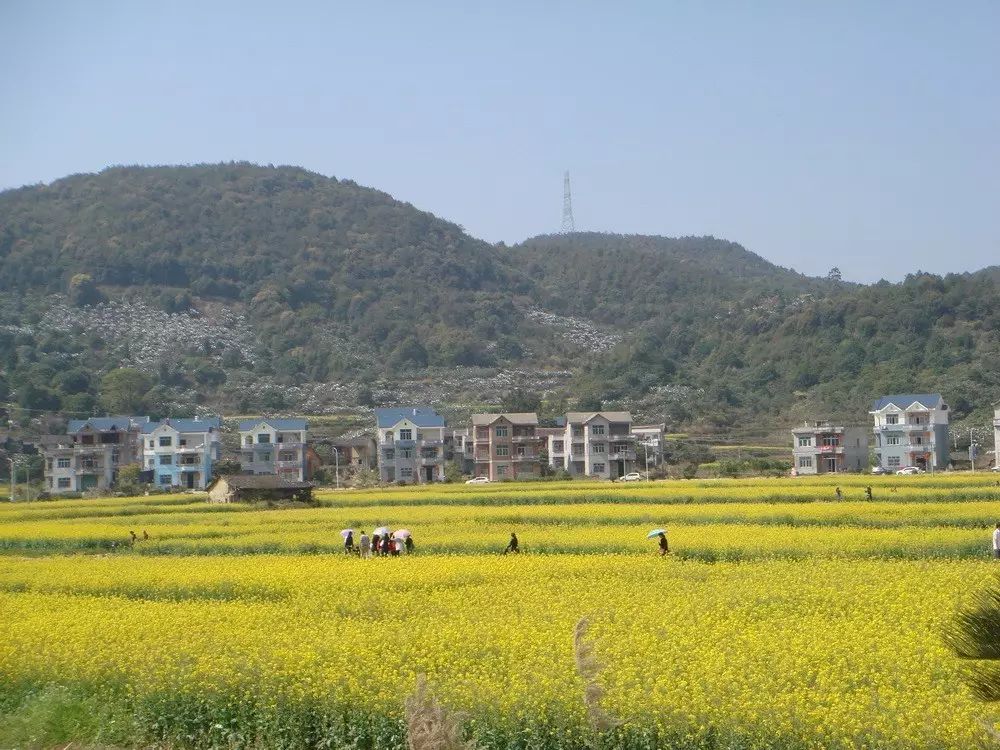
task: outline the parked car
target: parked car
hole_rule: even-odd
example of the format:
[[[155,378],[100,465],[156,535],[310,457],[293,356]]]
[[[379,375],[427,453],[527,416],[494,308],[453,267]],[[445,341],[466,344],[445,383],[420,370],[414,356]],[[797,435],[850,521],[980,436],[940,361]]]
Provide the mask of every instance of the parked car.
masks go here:
[[[871,473],[874,475],[882,475],[887,473],[885,469],[881,465],[877,465],[872,468]]]
[[[482,484],[489,483],[490,479],[485,476],[477,476],[465,481],[466,484]]]
[[[1000,472],[1000,465],[996,465],[990,469],[993,472]]]
[[[626,474],[622,478],[622,480],[627,482],[634,481],[640,481],[645,478],[638,472],[631,472]]]
[[[908,466],[899,469],[896,472],[897,475],[912,475],[919,474],[924,471],[918,467],[914,466]]]

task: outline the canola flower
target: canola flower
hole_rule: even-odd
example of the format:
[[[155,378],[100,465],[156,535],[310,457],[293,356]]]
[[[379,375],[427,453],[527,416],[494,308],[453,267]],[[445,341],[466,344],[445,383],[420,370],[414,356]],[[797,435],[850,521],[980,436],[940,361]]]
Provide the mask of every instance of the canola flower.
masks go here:
[[[1000,515],[1000,498],[992,478],[936,475],[882,478],[873,503],[856,499],[869,477],[838,477],[848,501],[830,502],[833,480],[744,480],[632,486],[582,483],[452,486],[328,493],[325,507],[284,511],[213,504],[190,494],[0,505],[0,744],[6,718],[30,712],[33,701],[55,689],[102,707],[94,721],[104,735],[68,739],[163,743],[180,748],[404,746],[403,703],[423,673],[444,705],[463,715],[464,731],[482,747],[575,748],[595,743],[574,664],[573,632],[582,617],[600,663],[601,707],[621,722],[600,743],[621,748],[965,748],[979,746],[984,709],[965,689],[940,633],[959,605],[993,575],[988,530]],[[384,524],[413,530],[418,555],[368,561],[343,555],[339,530]],[[673,556],[659,560],[644,532],[660,524],[668,526]],[[525,553],[517,557],[496,555],[516,527]],[[120,545],[132,528],[149,530],[150,541]]]

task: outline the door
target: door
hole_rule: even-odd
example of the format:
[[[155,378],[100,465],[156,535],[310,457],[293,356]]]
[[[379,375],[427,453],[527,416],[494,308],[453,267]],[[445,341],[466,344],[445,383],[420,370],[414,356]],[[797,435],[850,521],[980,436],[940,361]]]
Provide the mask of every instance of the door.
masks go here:
[[[434,481],[434,467],[430,466],[424,467],[425,475],[425,479],[428,483]]]
[[[188,472],[186,475],[186,487],[189,489],[193,489],[195,486],[195,472]]]

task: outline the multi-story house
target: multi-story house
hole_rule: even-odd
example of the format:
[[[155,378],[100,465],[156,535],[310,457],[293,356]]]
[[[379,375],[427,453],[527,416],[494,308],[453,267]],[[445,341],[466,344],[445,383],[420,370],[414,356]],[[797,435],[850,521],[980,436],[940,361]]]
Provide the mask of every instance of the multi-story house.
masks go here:
[[[472,415],[471,435],[473,442],[473,473],[477,476],[484,476],[494,481],[529,476],[540,476],[541,470],[542,449],[547,445],[547,437],[538,434],[538,418],[536,413],[483,413]]]
[[[639,466],[645,470],[649,466],[657,466],[663,462],[665,423],[646,425],[633,425],[630,432],[636,437],[637,458]]]
[[[446,426],[444,418],[429,406],[412,406],[406,407],[376,409],[379,476],[382,482],[424,483],[444,480],[444,459]]]
[[[211,480],[213,462],[220,460],[221,450],[220,441],[221,421],[217,416],[203,419],[166,419],[162,421],[144,423],[141,428],[143,447],[143,469],[152,473],[154,484],[159,487],[180,487],[188,489],[204,489]]]
[[[948,434],[949,408],[939,394],[901,394],[882,397],[874,402],[870,413],[874,420],[875,450],[876,463],[888,472],[907,466],[914,466],[927,471],[933,471],[945,468],[948,463]]]
[[[847,427],[834,425],[829,422],[819,421],[805,424],[791,430],[793,443],[793,473],[807,475],[850,471],[859,473],[867,467],[869,442],[867,429],[863,427]]]
[[[376,444],[374,439],[367,435],[348,439],[344,438],[333,440],[330,446],[335,455],[334,465],[342,467],[351,466],[369,469],[374,468],[376,464]]]
[[[470,439],[470,428],[464,428],[451,430],[451,459],[457,462],[463,474],[469,474],[473,472],[474,468],[474,441]]]
[[[119,467],[140,462],[142,455],[140,431],[143,424],[149,421],[149,417],[127,416],[114,416],[69,421],[66,435],[48,435],[41,439],[45,461],[45,482],[47,491],[54,494],[110,489],[116,483]]]
[[[557,427],[540,427],[536,428],[536,434],[544,439],[543,446],[546,463],[555,470],[565,469],[565,456],[567,449],[567,444],[565,440],[565,426]],[[562,419],[556,421],[562,424]]]
[[[617,479],[635,470],[636,456],[635,448],[636,436],[632,434],[631,413],[623,411],[601,412],[570,412],[566,414],[564,433],[565,454],[563,467],[573,476],[590,476],[609,479]],[[555,463],[554,454],[549,461]]]
[[[240,440],[240,460],[244,474],[274,474],[291,481],[302,482],[308,478],[307,463],[308,425],[306,420],[293,418],[261,419],[244,421],[239,424]]]

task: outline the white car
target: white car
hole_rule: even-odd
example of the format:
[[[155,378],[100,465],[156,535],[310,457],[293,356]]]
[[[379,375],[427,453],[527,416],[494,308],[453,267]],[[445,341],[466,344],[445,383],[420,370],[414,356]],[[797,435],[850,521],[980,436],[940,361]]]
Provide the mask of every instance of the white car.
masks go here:
[[[871,473],[874,475],[880,475],[888,473],[882,466],[877,465],[872,468]]]
[[[922,473],[922,469],[918,467],[914,466],[908,466],[900,469],[896,471],[896,475],[914,475]]]
[[[466,484],[482,484],[489,483],[490,479],[485,476],[477,476],[465,481]]]
[[[638,472],[633,472],[626,474],[622,477],[622,481],[628,482],[635,481],[641,481],[644,477]]]
[[[991,468],[991,471],[994,472],[1000,472],[1000,464],[997,465]]]

